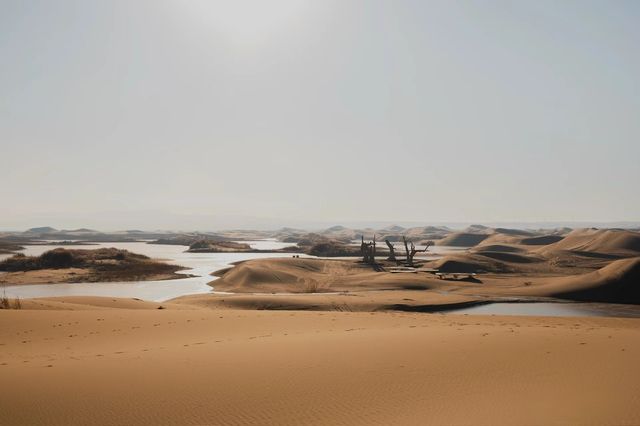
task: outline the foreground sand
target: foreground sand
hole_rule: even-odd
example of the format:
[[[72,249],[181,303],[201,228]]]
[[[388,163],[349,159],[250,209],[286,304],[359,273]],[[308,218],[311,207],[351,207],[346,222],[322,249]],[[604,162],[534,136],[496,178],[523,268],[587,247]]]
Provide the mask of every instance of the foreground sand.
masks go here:
[[[98,298],[26,300],[24,310],[0,310],[0,424],[172,424],[179,425],[224,424],[481,424],[485,425],[550,424],[640,425],[640,369],[636,368],[640,349],[640,319],[447,316],[436,314],[216,310],[187,305],[160,304],[128,300]]]

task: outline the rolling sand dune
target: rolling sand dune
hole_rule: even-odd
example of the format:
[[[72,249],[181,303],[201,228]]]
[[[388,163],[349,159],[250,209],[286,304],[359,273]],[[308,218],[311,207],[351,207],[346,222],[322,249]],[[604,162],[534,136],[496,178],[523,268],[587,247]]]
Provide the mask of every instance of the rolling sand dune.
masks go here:
[[[501,228],[495,228],[495,232],[497,233],[509,235],[513,236],[526,237],[530,237],[534,235],[533,233],[528,231],[519,229]]]
[[[614,255],[627,256],[637,256],[640,252],[640,233],[626,230],[604,229],[579,229],[571,232],[563,239],[555,243],[540,248],[539,252],[545,254],[563,250],[567,251],[582,252],[589,252]]]
[[[475,305],[482,302],[476,297],[456,294],[445,294],[433,291],[415,291],[425,289],[417,288],[412,290],[378,291],[368,291],[337,293],[299,294],[281,294],[277,295],[263,294],[214,294],[187,296],[172,300],[172,306],[194,306],[215,309],[279,310],[366,312],[393,311],[437,312]]]
[[[193,307],[184,310],[164,309],[92,309],[84,310],[0,311],[0,324],[13,324],[0,329],[0,374],[4,385],[0,387],[0,423],[11,425],[128,424],[209,425],[268,424],[387,425],[391,424],[502,425],[559,424],[635,425],[640,423],[640,369],[636,368],[640,349],[639,319],[448,316],[410,313],[282,312],[215,310]]]
[[[478,273],[481,272],[515,272],[514,266],[508,264],[502,260],[492,258],[483,254],[477,254],[465,253],[461,254],[448,255],[436,260],[426,263],[428,267],[437,269],[442,272]],[[501,255],[509,255],[509,253],[501,253]],[[493,252],[497,255],[499,253]]]
[[[530,255],[515,253],[499,251],[493,251],[485,250],[480,252],[482,256],[489,257],[493,259],[505,262],[516,263],[532,263],[541,262],[545,260],[542,258]]]
[[[470,247],[475,246],[490,236],[487,234],[481,234],[461,232],[456,232],[438,241],[437,240],[437,245],[443,246],[462,247]]]
[[[375,272],[371,267],[358,264],[352,261],[297,258],[281,258],[252,260],[240,263],[235,267],[222,273],[221,278],[210,283],[216,291],[226,291],[238,293],[256,292],[265,293],[277,292],[282,293],[305,293],[351,291],[364,290],[383,290],[415,288],[425,289],[438,284],[434,276],[425,279],[425,275],[411,274],[392,274]]]
[[[525,238],[521,239],[519,244],[530,245],[547,245],[555,243],[561,241],[565,237],[560,235],[545,235],[541,236]]]
[[[164,304],[133,299],[115,298],[101,297],[79,296],[69,296],[65,297],[38,298],[21,300],[22,310],[86,310],[95,309],[99,310],[106,309],[157,309]]]
[[[481,244],[475,247],[474,247],[473,251],[477,253],[490,252],[495,252],[516,253],[522,253],[526,251],[526,250],[516,245],[498,244]]]
[[[461,232],[453,233],[442,239],[437,242],[438,245],[445,246],[475,247],[485,245],[520,244],[522,240],[531,240],[536,235],[526,231],[498,228],[494,230],[488,229],[475,233],[467,232]]]
[[[523,238],[526,239],[531,237],[525,237],[520,234],[507,233],[499,232],[495,232],[491,234],[478,245],[506,244],[520,244]]]
[[[617,260],[598,270],[590,273],[580,275],[540,280],[540,284],[528,289],[521,289],[511,293],[528,294],[543,296],[549,296],[574,300],[619,303],[640,304],[640,257]]]
[[[336,260],[283,258],[277,259],[259,259],[243,262],[223,273],[222,278],[209,284],[219,291],[231,291],[246,295],[222,295],[194,296],[191,300],[199,300],[207,306],[241,309],[288,309],[373,311],[389,309],[435,311],[447,304],[485,302],[511,296],[555,297],[572,300],[640,304],[640,275],[640,257],[606,262],[602,268],[595,270],[591,267],[553,266],[541,257],[527,254],[499,252],[485,252],[481,254],[464,253],[447,256],[424,264],[430,268],[435,268],[444,273],[478,273],[475,277],[465,280],[442,280],[430,273],[403,273],[375,272],[368,267],[352,261]],[[598,259],[586,258],[590,265],[603,263]],[[336,294],[305,294],[331,292]],[[190,298],[180,298],[180,304]]]

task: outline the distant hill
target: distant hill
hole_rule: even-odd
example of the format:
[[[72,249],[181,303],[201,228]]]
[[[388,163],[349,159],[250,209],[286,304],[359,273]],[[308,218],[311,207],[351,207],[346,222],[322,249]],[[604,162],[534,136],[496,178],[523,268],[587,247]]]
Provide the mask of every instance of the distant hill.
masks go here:
[[[457,232],[451,234],[436,243],[438,244],[436,245],[445,246],[470,247],[475,246],[489,237],[489,234],[483,234],[464,232]]]
[[[63,230],[59,232],[64,233],[97,233],[95,234],[102,233],[99,231],[86,228],[77,228],[79,229],[67,230]]]
[[[44,226],[46,227],[36,227],[28,229],[26,232],[31,233],[46,233],[57,232],[58,230],[54,228],[49,226]]]

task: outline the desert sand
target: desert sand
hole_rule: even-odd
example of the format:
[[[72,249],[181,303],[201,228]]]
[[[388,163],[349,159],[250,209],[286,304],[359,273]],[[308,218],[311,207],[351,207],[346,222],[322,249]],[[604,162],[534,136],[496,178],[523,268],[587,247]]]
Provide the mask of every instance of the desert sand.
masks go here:
[[[640,350],[640,319],[447,316],[436,314],[218,310],[180,303],[159,304],[139,301],[98,298],[59,298],[26,301],[23,310],[0,310],[0,372],[4,385],[0,389],[1,424],[98,424],[111,425],[134,424],[218,425],[251,424],[470,424],[493,425],[566,424],[631,425],[640,423],[640,371],[636,366]]]
[[[422,259],[420,273],[379,272],[354,260],[289,258],[248,260],[218,273],[211,286],[225,293],[185,296],[161,304],[132,299],[81,297],[28,299],[21,301],[22,309],[0,309],[0,423],[14,425],[121,424],[230,425],[238,424],[417,425],[427,424],[472,425],[635,425],[640,424],[640,318],[490,316],[441,314],[442,310],[503,300],[566,300],[640,303],[638,288],[640,263],[636,232],[580,230],[560,239],[553,237],[528,243],[529,235],[506,231],[491,233],[472,249],[435,260]],[[478,273],[463,279],[437,279],[430,267],[441,271]]]
[[[430,311],[441,310],[449,305],[481,303],[500,300],[506,297],[553,298],[581,301],[640,304],[640,257],[609,259],[598,269],[602,261],[598,258],[593,259],[589,269],[586,264],[567,267],[550,265],[545,259],[526,254],[507,252],[483,252],[451,255],[425,264],[441,271],[462,273],[480,270],[488,271],[463,279],[439,279],[432,272],[404,273],[376,272],[370,266],[349,260],[308,259],[300,258],[259,259],[242,262],[232,268],[217,272],[220,278],[209,283],[218,291],[233,292],[233,295],[219,294],[192,296],[201,303],[252,309],[301,309],[324,310],[339,306],[344,310],[411,310]]]

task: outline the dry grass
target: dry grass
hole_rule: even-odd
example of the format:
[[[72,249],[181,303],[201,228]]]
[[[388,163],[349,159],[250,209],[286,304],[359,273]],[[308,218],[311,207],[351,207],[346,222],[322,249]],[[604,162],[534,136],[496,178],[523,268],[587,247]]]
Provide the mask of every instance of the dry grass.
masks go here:
[[[22,307],[21,302],[19,298],[11,299],[7,297],[5,292],[3,288],[3,294],[1,298],[0,296],[0,309],[21,309]]]

